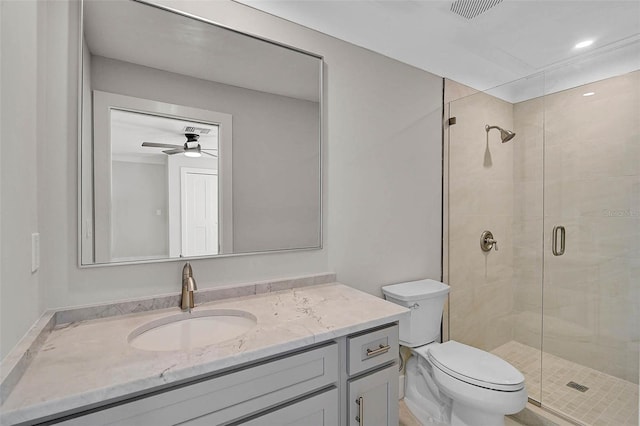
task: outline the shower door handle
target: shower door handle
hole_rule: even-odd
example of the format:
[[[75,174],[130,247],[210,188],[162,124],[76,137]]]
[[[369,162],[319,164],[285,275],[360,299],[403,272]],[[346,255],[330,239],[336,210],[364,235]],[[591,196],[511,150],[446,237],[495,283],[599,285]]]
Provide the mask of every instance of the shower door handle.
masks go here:
[[[557,225],[553,229],[552,252],[554,256],[562,256],[565,252],[565,236],[566,232],[564,226]],[[558,233],[560,236],[560,246],[558,249]]]

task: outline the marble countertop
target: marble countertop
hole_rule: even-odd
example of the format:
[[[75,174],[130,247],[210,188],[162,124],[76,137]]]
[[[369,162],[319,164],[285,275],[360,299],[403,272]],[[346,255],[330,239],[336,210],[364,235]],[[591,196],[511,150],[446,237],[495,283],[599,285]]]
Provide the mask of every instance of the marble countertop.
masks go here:
[[[8,425],[43,418],[60,413],[71,413],[82,408],[140,393],[221,370],[399,320],[408,311],[402,307],[335,282],[221,300],[201,304],[194,310],[217,309],[240,309],[252,313],[257,319],[257,325],[246,333],[233,340],[187,351],[153,352],[133,348],[126,340],[130,332],[147,322],[181,312],[177,307],[61,324],[53,328],[0,408],[0,423]]]

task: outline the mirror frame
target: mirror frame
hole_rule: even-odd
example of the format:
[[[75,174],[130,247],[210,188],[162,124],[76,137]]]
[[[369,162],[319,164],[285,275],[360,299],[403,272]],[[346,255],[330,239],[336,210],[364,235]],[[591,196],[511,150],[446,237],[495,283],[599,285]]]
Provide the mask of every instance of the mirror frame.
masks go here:
[[[319,196],[319,211],[318,242],[317,246],[247,252],[185,257],[170,257],[158,259],[145,259],[104,263],[83,263],[82,255],[83,215],[83,139],[83,113],[85,100],[83,95],[84,25],[84,0],[80,0],[78,8],[78,68],[77,133],[77,221],[77,264],[80,269],[89,268],[172,262],[183,262],[187,260],[210,259],[276,253],[285,253],[301,251],[321,250],[324,246],[324,127],[324,56],[260,36],[235,29],[223,24],[173,8],[154,3],[150,0],[127,0],[185,17],[263,42],[294,51],[318,59],[319,73],[318,89],[319,95],[319,117],[318,133],[319,155],[319,180],[318,184]],[[91,201],[93,217],[95,223],[95,199]],[[94,167],[92,162],[92,180],[94,177]]]

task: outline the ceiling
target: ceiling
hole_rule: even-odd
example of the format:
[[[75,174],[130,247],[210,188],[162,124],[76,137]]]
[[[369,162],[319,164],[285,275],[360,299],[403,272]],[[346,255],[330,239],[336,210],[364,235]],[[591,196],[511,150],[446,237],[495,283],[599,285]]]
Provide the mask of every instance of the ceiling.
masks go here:
[[[547,70],[555,70],[557,77],[553,88],[545,87],[545,93],[575,86],[593,78],[607,78],[612,73],[626,72],[640,68],[640,1],[636,0],[464,0],[454,1],[430,0],[236,0],[236,1],[308,27],[480,90],[486,90]],[[452,3],[491,4],[489,9],[470,19],[451,11]],[[525,99],[523,92],[532,92],[530,80],[501,91],[502,95],[513,100]],[[559,69],[575,61],[581,61],[578,71],[563,74]],[[579,50],[573,46],[584,40],[594,40],[591,46]],[[598,60],[596,53],[608,55],[606,60]],[[578,75],[587,71],[592,77]]]

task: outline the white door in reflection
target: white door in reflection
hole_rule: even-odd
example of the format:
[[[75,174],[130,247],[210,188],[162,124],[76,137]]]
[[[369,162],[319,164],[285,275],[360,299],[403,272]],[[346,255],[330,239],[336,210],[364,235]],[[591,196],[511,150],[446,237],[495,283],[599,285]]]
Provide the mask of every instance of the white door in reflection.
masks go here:
[[[218,254],[219,250],[218,211],[218,176],[216,170],[208,169],[201,169],[182,167],[181,172],[181,183],[182,201],[181,205],[182,257]]]

